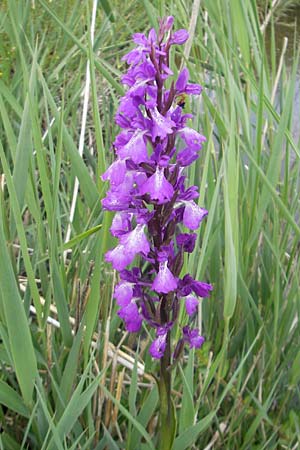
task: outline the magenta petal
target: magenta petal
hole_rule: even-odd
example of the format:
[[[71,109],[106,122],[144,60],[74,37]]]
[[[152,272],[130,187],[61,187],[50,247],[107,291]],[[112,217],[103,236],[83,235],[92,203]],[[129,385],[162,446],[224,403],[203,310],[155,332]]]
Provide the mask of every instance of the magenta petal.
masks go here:
[[[154,141],[156,137],[164,138],[169,134],[173,134],[173,127],[177,124],[167,117],[162,115],[158,112],[157,108],[154,108],[151,112],[153,124],[152,133],[152,137]]]
[[[180,73],[176,82],[175,88],[177,92],[184,92],[189,78],[189,72],[187,68],[185,67]]]
[[[134,33],[132,36],[133,42],[141,46],[147,46],[148,42],[147,37],[142,33]]]
[[[202,148],[202,144],[206,141],[206,138],[195,130],[188,127],[185,127],[180,130],[180,134],[183,139],[184,139],[186,143],[190,148],[192,150],[199,150]]]
[[[116,285],[114,292],[114,296],[117,300],[117,304],[122,307],[128,306],[133,296],[133,284],[125,281],[121,281],[118,285]]]
[[[197,310],[198,304],[199,304],[198,300],[195,296],[191,295],[189,295],[185,297],[185,305],[186,311],[189,316],[192,316]]]
[[[113,268],[119,271],[125,269],[125,267],[133,261],[135,255],[134,255],[130,253],[126,252],[126,249],[124,245],[119,245],[113,249],[108,251],[105,256],[105,260],[112,263]]]
[[[122,147],[118,149],[117,153],[118,153],[119,157],[124,158],[131,158],[135,163],[139,164],[139,163],[148,161],[148,157],[147,148],[146,144],[144,140],[144,131],[137,130],[132,136],[130,140]]]
[[[134,230],[121,236],[120,237],[120,242],[125,248],[125,252],[133,254],[142,253],[146,256],[150,250],[150,246],[146,236],[144,232],[145,228],[145,224],[138,224]]]
[[[162,334],[164,335],[159,335],[152,343],[149,349],[149,352],[153,358],[159,359],[163,357],[165,349],[166,349],[166,340],[167,334]]]
[[[190,347],[193,348],[200,348],[203,344],[205,340],[205,339],[203,336],[199,335],[199,333],[197,329],[193,329],[195,330],[191,330],[190,335]]]
[[[176,289],[177,287],[177,281],[172,272],[168,269],[167,265],[167,261],[166,261],[159,264],[159,271],[153,282],[152,287],[152,289],[159,293],[167,293],[172,291]]]
[[[124,182],[126,171],[126,162],[123,160],[118,159],[114,162],[111,165],[102,176],[102,180],[109,180],[112,185],[118,185]]]
[[[182,328],[184,329],[183,330],[184,340],[189,343],[191,349],[192,348],[200,348],[203,344],[205,340],[204,337],[199,334],[199,330],[197,329],[190,329],[189,325]]]
[[[130,214],[125,212],[117,212],[113,219],[112,224],[110,230],[112,235],[117,237],[121,234],[123,234],[129,231],[130,221]]]
[[[185,207],[183,217],[183,224],[188,228],[192,230],[196,230],[199,226],[204,217],[208,214],[208,211],[204,209],[199,207],[194,201],[186,201],[185,203]]]
[[[142,319],[138,311],[138,308],[135,302],[132,301],[129,305],[125,307],[120,309],[118,312],[119,317],[121,317],[125,322],[125,326],[127,331],[132,332],[137,332],[140,330],[142,323]]]
[[[175,32],[174,32],[171,38],[171,43],[180,45],[184,43],[185,43],[189,36],[188,32],[184,29],[181,29]]]
[[[201,85],[197,84],[187,84],[186,88],[185,90],[186,94],[191,95],[200,95],[203,89]]]
[[[209,297],[210,293],[213,289],[212,285],[204,282],[194,280],[192,283],[192,288],[195,293],[202,298]]]
[[[161,203],[164,203],[172,198],[174,191],[173,187],[167,180],[164,175],[164,169],[158,167],[153,175],[147,179],[147,180],[140,188],[140,192],[143,196],[143,194],[149,193],[152,200],[157,200]]]

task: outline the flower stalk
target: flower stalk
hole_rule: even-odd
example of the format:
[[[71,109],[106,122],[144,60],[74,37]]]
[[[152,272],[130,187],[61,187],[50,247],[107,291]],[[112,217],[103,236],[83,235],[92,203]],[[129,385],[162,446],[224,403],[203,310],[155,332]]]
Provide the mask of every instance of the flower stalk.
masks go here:
[[[160,408],[159,427],[160,431],[159,442],[159,450],[171,450],[174,442],[176,431],[176,418],[175,409],[171,394],[171,354],[171,338],[169,331],[166,338],[166,348],[163,356],[160,361],[159,395],[160,401]]]
[[[120,280],[113,292],[119,307],[118,314],[125,324],[126,331],[139,332],[143,324],[153,329],[155,336],[148,350],[153,358],[160,360],[159,392],[161,405],[160,412],[160,433],[161,449],[167,450],[172,448],[176,427],[175,409],[171,397],[171,368],[183,353],[185,343],[191,348],[200,348],[204,341],[197,328],[193,328],[197,318],[197,306],[200,298],[208,297],[212,288],[210,284],[195,280],[189,272],[182,277],[184,254],[193,252],[197,236],[194,232],[208,213],[205,209],[197,205],[195,200],[198,196],[197,187],[187,185],[186,168],[196,160],[206,138],[188,126],[188,121],[193,115],[184,113],[184,98],[189,95],[199,95],[202,89],[200,85],[189,83],[189,72],[185,67],[174,81],[169,63],[172,46],[184,44],[188,37],[186,30],[172,31],[174,17],[166,17],[160,21],[158,33],[152,28],[147,36],[139,32],[132,37],[136,46],[123,58],[130,67],[121,80],[127,88],[125,96],[121,98],[115,121],[121,129],[113,144],[115,160],[101,178],[110,182],[110,188],[102,202],[103,208],[116,212],[111,228],[112,235],[118,239],[117,246],[106,253],[106,259],[119,272]],[[180,308],[185,308],[184,323],[179,323],[182,333],[178,342],[173,343],[172,332],[178,321]]]

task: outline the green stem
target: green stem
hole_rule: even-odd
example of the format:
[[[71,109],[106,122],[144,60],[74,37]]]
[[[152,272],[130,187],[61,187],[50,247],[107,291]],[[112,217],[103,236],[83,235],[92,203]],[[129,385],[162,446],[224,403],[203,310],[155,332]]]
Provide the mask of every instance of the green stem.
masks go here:
[[[167,335],[167,340],[166,349],[164,355],[161,360],[160,371],[159,387],[160,403],[160,420],[159,424],[160,430],[160,435],[159,450],[170,450],[172,449],[175,436],[176,428],[175,411],[171,397],[171,371],[167,369],[170,367],[171,356],[170,335],[169,331]]]

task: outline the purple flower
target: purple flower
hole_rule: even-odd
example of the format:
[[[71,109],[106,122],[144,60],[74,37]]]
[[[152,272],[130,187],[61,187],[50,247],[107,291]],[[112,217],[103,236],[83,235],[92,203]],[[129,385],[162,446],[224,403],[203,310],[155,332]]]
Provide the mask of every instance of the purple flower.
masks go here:
[[[177,157],[177,161],[178,161],[180,165],[185,167],[193,163],[198,157],[198,152],[189,148],[185,148],[178,153]]]
[[[185,29],[181,29],[173,33],[171,40],[171,43],[174,44],[183,45],[181,44],[185,43],[189,36],[188,32]]]
[[[117,150],[118,155],[122,158],[131,158],[136,164],[147,161],[148,159],[147,147],[144,138],[145,132],[140,130],[136,130],[134,134],[133,134],[128,142],[122,147]]]
[[[185,305],[186,311],[189,316],[192,316],[197,310],[198,304],[199,304],[198,300],[195,296],[191,295],[189,295],[185,297]]]
[[[173,132],[173,128],[171,127],[175,127],[175,123],[170,119],[169,118],[162,115],[158,112],[157,108],[155,108],[151,111],[152,119],[152,132],[151,130],[152,138],[154,141],[156,137],[165,138],[168,134],[172,134]]]
[[[160,335],[153,341],[149,349],[149,352],[153,358],[160,359],[164,354],[166,348],[166,344],[167,332],[166,334]]]
[[[124,181],[126,173],[126,165],[125,161],[119,159],[112,163],[112,164],[107,170],[101,177],[103,181],[109,180],[112,185],[118,185],[122,183]]]
[[[174,18],[172,16],[168,16],[159,21],[161,22],[158,24],[160,25],[159,30],[159,40],[161,41],[163,38],[165,33],[169,31],[172,27],[174,22]]]
[[[199,335],[199,330],[197,329],[190,329],[190,327],[186,326],[183,329],[184,340],[189,343],[191,349],[192,348],[200,348],[203,344],[205,340],[203,336]]]
[[[114,297],[116,298],[117,302],[118,305],[124,307],[128,306],[133,296],[133,284],[125,281],[123,281],[116,285],[114,292]]]
[[[186,274],[180,282],[179,284],[179,288],[181,296],[186,296],[190,294],[193,292],[198,296],[203,298],[208,297],[209,297],[210,293],[213,289],[212,285],[208,284],[209,283],[202,282],[195,280],[188,274]]]
[[[207,140],[204,136],[192,129],[187,127],[185,127],[180,130],[180,135],[184,140],[188,146],[191,150],[199,150],[202,148],[202,144]]]
[[[212,285],[207,283],[194,280],[193,279],[192,286],[193,290],[198,296],[203,298],[208,297],[209,297],[210,293],[213,289]]]
[[[131,264],[133,260],[135,255],[129,254],[125,252],[125,246],[121,245],[119,245],[113,249],[108,251],[105,255],[105,260],[108,262],[112,263],[113,268],[116,270],[124,270],[127,265]]]
[[[194,250],[197,234],[192,232],[181,233],[182,224],[190,230],[196,230],[208,212],[193,201],[199,196],[197,186],[188,186],[186,168],[196,160],[206,139],[197,131],[187,126],[188,120],[194,116],[184,113],[184,104],[177,104],[181,95],[199,95],[202,89],[200,85],[189,83],[189,71],[184,67],[177,79],[165,81],[174,75],[169,63],[172,45],[181,45],[189,38],[186,30],[172,31],[174,19],[170,16],[161,20],[158,32],[153,29],[147,34],[137,33],[132,36],[135,46],[122,59],[130,66],[121,79],[126,91],[120,102],[115,119],[121,130],[114,140],[113,149],[117,157],[101,177],[110,182],[110,187],[102,201],[103,208],[116,213],[110,229],[112,235],[118,240],[117,245],[106,253],[105,258],[120,274],[120,282],[115,286],[114,296],[119,307],[118,315],[123,321],[128,332],[139,332],[143,322],[157,331],[149,350],[153,358],[161,359],[168,347],[175,360],[181,353],[186,342],[190,347],[200,348],[204,340],[197,330],[190,328],[198,309],[198,298],[208,297],[212,289],[210,284],[195,280],[189,273],[180,278],[184,265],[184,253],[190,253]],[[180,319],[179,310],[182,297],[187,314],[182,319],[186,321],[180,324],[182,335],[175,346],[175,352],[171,352],[171,328]],[[130,269],[126,267],[135,262],[136,266]]]
[[[202,88],[200,85],[196,84],[190,84],[188,83],[189,77],[189,72],[187,68],[184,68],[179,75],[179,76],[175,85],[176,92],[180,94],[183,93],[197,95],[201,94]]]
[[[185,252],[192,253],[194,249],[197,236],[195,233],[190,234],[188,233],[182,233],[177,236],[176,239],[178,246],[183,246],[183,249]]]
[[[196,230],[199,226],[201,222],[208,213],[208,211],[204,209],[199,207],[194,201],[188,201],[186,202],[185,203],[185,207],[183,215],[183,224],[188,228],[192,230]]]
[[[167,293],[173,291],[177,288],[177,280],[169,269],[167,265],[167,261],[159,263],[159,271],[153,282],[152,287],[152,289],[159,293]]]
[[[120,309],[118,312],[119,317],[123,319],[125,322],[126,330],[130,332],[137,332],[140,330],[142,323],[142,318],[139,313],[138,308],[135,302],[133,301],[126,306]]]
[[[144,232],[146,226],[142,224],[138,224],[134,230],[130,232],[120,236],[120,243],[124,246],[126,254],[131,254],[135,255],[140,252],[147,256],[150,250],[150,246],[148,241]]]
[[[129,231],[130,231],[130,214],[126,212],[117,212],[113,219],[112,224],[110,229],[111,233],[113,236],[117,237]]]
[[[154,174],[141,186],[140,191],[141,195],[149,193],[151,199],[156,200],[160,203],[164,203],[168,201],[173,197],[174,191],[173,187],[167,180],[164,175],[164,169],[158,166]]]
[[[169,322],[164,325],[165,326],[159,327],[157,328],[156,333],[157,337],[156,338],[152,343],[149,349],[149,352],[153,358],[160,359],[164,354],[166,347],[167,335],[168,333],[171,329],[173,325],[173,322]]]

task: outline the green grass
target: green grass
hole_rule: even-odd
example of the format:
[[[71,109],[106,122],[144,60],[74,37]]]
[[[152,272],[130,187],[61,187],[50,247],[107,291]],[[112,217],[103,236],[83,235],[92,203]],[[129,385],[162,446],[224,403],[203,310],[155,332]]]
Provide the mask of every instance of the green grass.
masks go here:
[[[9,0],[0,5],[0,137],[0,365],[0,449],[155,449],[157,444],[158,393],[153,378],[159,367],[147,354],[148,337],[141,340],[125,334],[111,298],[115,275],[102,257],[112,243],[109,233],[111,216],[100,209],[106,187],[99,176],[111,161],[110,147],[117,132],[113,119],[122,89],[118,78],[125,68],[121,58],[129,47],[131,33],[149,29],[162,14],[174,14],[177,28],[189,28],[192,1],[98,1],[94,45],[90,38],[92,1]],[[214,284],[212,297],[202,303],[202,323],[206,341],[202,349],[191,353],[174,374],[174,400],[177,412],[178,428],[174,449],[296,449],[300,438],[300,371],[299,224],[300,150],[292,129],[292,117],[300,114],[294,101],[297,83],[298,55],[294,56],[292,67],[288,67],[275,51],[275,30],[269,34],[266,53],[265,37],[260,30],[264,12],[253,0],[202,0],[192,46],[186,62],[193,81],[205,85],[203,96],[186,107],[195,113],[194,126],[209,138],[200,159],[190,171],[190,181],[200,187],[200,203],[209,209],[208,220],[201,227],[195,252],[184,262],[187,271]],[[83,157],[78,152],[81,129],[87,60],[91,71],[90,99],[84,135]],[[65,243],[76,177],[80,181],[69,242]],[[183,49],[176,49],[174,61],[179,69],[183,56]]]

